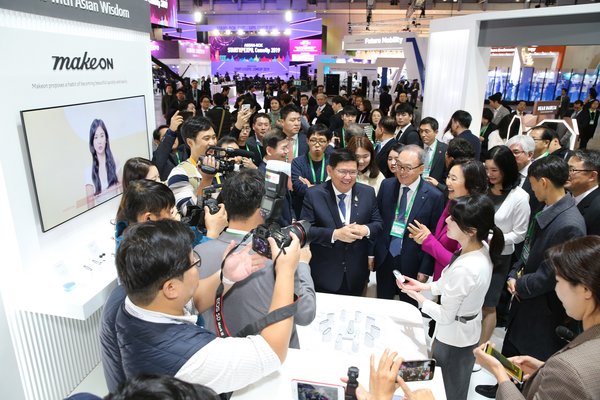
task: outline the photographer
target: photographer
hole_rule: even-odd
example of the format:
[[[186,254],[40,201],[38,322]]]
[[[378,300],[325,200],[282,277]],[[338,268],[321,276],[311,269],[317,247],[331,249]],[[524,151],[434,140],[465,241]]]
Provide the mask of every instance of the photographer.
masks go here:
[[[218,338],[195,322],[199,318],[186,307],[199,287],[198,271],[201,260],[192,252],[191,243],[193,236],[189,229],[179,221],[161,220],[132,226],[125,234],[116,256],[117,272],[127,297],[109,306],[117,309],[116,318],[117,347],[109,348],[112,364],[104,367],[122,368],[126,379],[144,373],[169,375],[191,383],[201,383],[220,393],[240,389],[277,370],[286,357],[293,321],[290,317],[268,326],[258,335],[241,338]],[[275,310],[293,304],[294,275],[299,259],[299,240],[293,235],[292,244],[281,252],[273,239],[269,239],[272,253],[278,259],[275,268],[277,273],[269,310]],[[254,269],[247,251],[232,255],[224,262],[223,273],[225,277],[234,281],[244,280]],[[107,344],[101,339],[103,347]]]
[[[196,251],[204,261],[204,265],[200,272],[201,282],[219,270],[219,266],[227,245],[233,241],[237,243],[252,230],[264,222],[260,209],[261,202],[265,193],[264,177],[255,170],[243,170],[225,181],[221,194],[229,219],[229,228],[215,240],[195,247]],[[225,299],[222,313],[230,334],[234,335],[247,325],[256,321],[268,314],[270,301],[276,280],[272,263],[267,261],[265,268],[253,274],[245,280],[234,285]],[[300,262],[295,273],[294,286],[295,294],[299,297],[294,322],[300,325],[309,325],[315,317],[316,307],[315,291],[308,264],[311,252],[306,248],[301,251]],[[215,319],[212,309],[203,314],[208,331],[216,332]],[[289,346],[297,349],[300,345],[294,328]]]
[[[171,171],[182,161],[189,157],[189,151],[183,142],[179,129],[184,120],[177,110],[170,120],[170,125],[164,134],[160,133],[161,127],[157,128],[160,137],[158,145],[156,149],[153,153],[152,161],[158,169],[161,181],[166,181]]]
[[[257,167],[253,162],[251,157],[245,157],[241,155],[237,155],[228,158],[229,160],[234,162],[237,167],[234,168],[234,171],[239,171],[240,168],[253,169],[257,169]],[[235,150],[239,150],[240,147],[236,139],[230,136],[224,136],[217,141],[217,146],[222,148]]]

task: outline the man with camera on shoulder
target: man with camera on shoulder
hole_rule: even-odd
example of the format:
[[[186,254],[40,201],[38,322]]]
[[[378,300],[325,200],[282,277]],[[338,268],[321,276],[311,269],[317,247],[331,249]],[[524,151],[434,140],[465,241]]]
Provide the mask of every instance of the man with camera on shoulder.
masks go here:
[[[225,181],[221,194],[229,219],[229,227],[216,240],[196,246],[195,250],[203,260],[203,267],[200,271],[200,281],[211,276],[218,270],[227,247],[232,242],[240,243],[245,237],[247,244],[252,237],[248,234],[265,221],[260,211],[265,191],[265,177],[256,170],[242,170]],[[249,324],[257,322],[269,313],[271,300],[277,279],[273,263],[268,260],[264,268],[234,285],[223,302],[221,316],[230,335],[235,335]],[[314,287],[309,268],[310,254],[309,248],[300,250],[300,262],[297,267],[294,280],[294,292],[298,297],[294,323],[307,326],[314,319],[316,311],[316,301]],[[218,332],[215,322],[215,307],[203,313],[207,329],[213,332]],[[300,345],[294,328],[289,346],[297,349]]]

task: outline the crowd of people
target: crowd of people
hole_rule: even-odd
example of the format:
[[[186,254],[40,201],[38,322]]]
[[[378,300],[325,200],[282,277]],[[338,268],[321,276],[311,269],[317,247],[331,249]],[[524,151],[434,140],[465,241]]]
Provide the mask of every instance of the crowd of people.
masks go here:
[[[122,182],[125,191],[117,215],[117,269],[120,283],[104,306],[101,331],[102,359],[109,390],[114,394],[142,374],[167,375],[223,393],[240,389],[279,369],[289,347],[301,347],[294,325],[310,325],[316,314],[316,292],[364,296],[371,271],[376,275],[378,299],[398,299],[413,304],[433,320],[431,355],[442,368],[447,399],[466,399],[475,360],[498,378],[498,399],[564,398],[558,393],[578,393],[577,399],[598,398],[600,391],[593,367],[600,356],[600,237],[600,188],[600,152],[584,149],[568,150],[552,128],[542,124],[490,147],[488,126],[477,135],[470,130],[472,117],[466,110],[456,110],[443,132],[434,117],[417,118],[407,95],[385,108],[376,108],[358,93],[329,98],[318,85],[309,96],[282,82],[264,107],[259,106],[252,84],[236,99],[233,112],[227,109],[227,93],[207,93],[191,85],[196,94],[177,90],[173,101],[162,101],[165,124],[155,129],[153,160],[133,159],[125,163]],[[270,260],[251,251],[253,234],[264,222],[265,180],[275,164],[286,165],[289,180],[276,221],[282,227],[301,220],[309,222],[308,245],[302,248],[296,234],[284,250],[270,237]],[[401,362],[397,352],[384,352],[377,366],[371,360],[370,395],[361,387],[358,398],[388,399],[401,386],[409,399],[434,398],[429,390],[412,392],[397,375]],[[498,362],[483,351],[497,325],[505,324],[507,330],[501,351],[527,373],[522,393],[510,380]],[[569,344],[554,332],[562,325],[576,336]],[[494,397],[497,388],[480,386],[478,392]],[[486,112],[486,125],[501,116]],[[392,271],[398,270],[406,280],[398,280]],[[210,200],[219,204],[213,211]]]

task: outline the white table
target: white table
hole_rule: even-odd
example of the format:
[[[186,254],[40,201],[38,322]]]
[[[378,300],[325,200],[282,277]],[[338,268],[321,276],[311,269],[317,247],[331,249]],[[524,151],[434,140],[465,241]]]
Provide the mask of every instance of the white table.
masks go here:
[[[397,352],[406,359],[427,359],[427,350],[421,314],[416,307],[400,301],[336,295],[317,293],[317,315],[313,323],[305,327],[297,326],[301,349],[289,349],[287,357],[280,370],[233,394],[232,399],[248,400],[253,399],[292,399],[291,379],[299,379],[341,385],[340,378],[347,375],[348,366],[356,366],[360,369],[359,382],[368,389],[370,354],[375,353],[377,362],[385,347]],[[356,311],[360,311],[358,323],[358,347],[352,348],[352,340],[343,339],[342,349],[335,349],[336,333],[330,342],[322,342],[321,323],[330,312],[336,315],[333,332],[343,328],[348,324],[340,324],[342,310],[345,310],[346,322],[356,317]],[[433,391],[436,400],[446,400],[440,367],[436,369],[433,381],[413,382],[408,384],[412,389],[429,388]],[[380,328],[380,336],[374,340],[372,348],[364,344],[365,324],[367,315],[374,317],[376,326]],[[402,391],[398,390],[396,394],[401,395]]]

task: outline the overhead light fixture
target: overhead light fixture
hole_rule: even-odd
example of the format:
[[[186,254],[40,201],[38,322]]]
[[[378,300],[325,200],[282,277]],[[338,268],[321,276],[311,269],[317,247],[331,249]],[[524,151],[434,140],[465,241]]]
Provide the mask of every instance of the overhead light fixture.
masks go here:
[[[286,28],[284,31],[284,35],[288,36],[291,35],[291,30],[290,28]]]
[[[228,29],[225,31],[225,35],[231,35],[232,33],[232,31]]]
[[[200,11],[196,11],[195,13],[194,11],[194,20],[197,24],[201,22],[202,22],[202,13]]]
[[[215,36],[219,36],[220,34],[219,30],[217,29],[213,29],[212,34]]]
[[[262,28],[260,30],[259,28],[258,34],[262,36],[266,35],[267,33],[266,29]]]
[[[240,29],[237,30],[237,35],[241,36],[245,34],[244,30],[240,28]]]
[[[286,11],[284,15],[285,19],[285,21],[290,22],[292,21],[292,11],[288,10],[289,11]]]
[[[273,30],[272,28],[271,34],[274,36],[280,35],[280,33],[279,29],[275,28]]]

